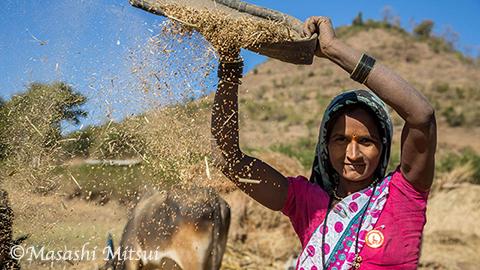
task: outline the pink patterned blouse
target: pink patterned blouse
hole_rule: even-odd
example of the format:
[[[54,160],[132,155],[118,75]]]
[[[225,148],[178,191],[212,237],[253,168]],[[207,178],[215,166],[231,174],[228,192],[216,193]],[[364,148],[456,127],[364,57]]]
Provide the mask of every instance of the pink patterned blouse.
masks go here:
[[[426,222],[426,208],[428,192],[419,192],[405,179],[398,168],[393,174],[389,186],[388,198],[375,227],[383,233],[384,239],[383,245],[375,249],[365,245],[360,252],[363,259],[360,269],[416,269],[419,259],[423,228]],[[282,213],[289,217],[293,227],[297,234],[304,249],[315,229],[324,221],[330,196],[319,186],[311,183],[303,176],[288,178],[289,185],[287,198]]]

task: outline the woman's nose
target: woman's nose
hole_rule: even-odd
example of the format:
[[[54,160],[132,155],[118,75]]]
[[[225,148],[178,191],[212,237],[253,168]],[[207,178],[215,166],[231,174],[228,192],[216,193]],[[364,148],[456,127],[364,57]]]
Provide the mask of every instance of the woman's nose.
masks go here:
[[[358,143],[357,144],[354,140],[347,145],[346,154],[346,156],[348,160],[353,161],[357,160],[361,158],[361,154]]]

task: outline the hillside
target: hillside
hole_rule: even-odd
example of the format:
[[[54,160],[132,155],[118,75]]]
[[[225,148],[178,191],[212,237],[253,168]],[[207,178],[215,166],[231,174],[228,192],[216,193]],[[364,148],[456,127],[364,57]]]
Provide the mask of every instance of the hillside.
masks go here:
[[[323,110],[333,96],[343,90],[366,88],[349,79],[348,74],[327,60],[317,58],[312,66],[295,66],[274,60],[270,60],[256,68],[245,77],[240,96],[241,105],[243,143],[249,147],[264,147],[272,144],[285,142],[282,138],[291,142],[306,137],[316,136]],[[379,28],[358,32],[343,39],[353,47],[365,51],[374,56],[384,64],[392,68],[426,95],[435,107],[440,129],[439,136],[440,143],[459,147],[470,146],[480,151],[478,140],[473,139],[479,134],[479,116],[480,89],[476,83],[480,78],[480,68],[459,59],[455,53],[436,53],[425,42],[419,41],[408,35],[391,30]],[[466,128],[472,136],[466,136],[461,140],[452,139],[450,134],[463,133]],[[396,115],[394,119],[397,127],[401,126],[401,119]],[[459,124],[453,123],[455,117],[463,119]]]
[[[71,139],[89,133],[88,149],[53,170],[59,185],[46,197],[19,190],[17,180],[25,175],[19,173],[4,181],[4,185],[11,195],[12,205],[16,214],[16,234],[33,233],[27,244],[50,243],[54,246],[61,246],[66,242],[76,246],[85,239],[102,246],[107,229],[113,231],[116,242],[126,218],[124,205],[131,206],[144,190],[153,186],[162,188],[177,181],[212,186],[221,192],[232,207],[233,219],[227,251],[222,269],[281,269],[289,257],[297,253],[300,246],[287,219],[279,213],[272,213],[238,192],[219,172],[212,170],[211,177],[206,167],[208,163],[210,110],[213,94],[183,106],[148,112],[143,115],[130,118],[120,123],[112,123],[70,135]],[[470,256],[479,253],[480,235],[476,223],[480,201],[476,195],[480,185],[480,109],[480,89],[477,83],[480,79],[480,67],[451,50],[441,50],[396,28],[374,27],[356,28],[351,27],[338,30],[342,39],[355,48],[366,51],[407,79],[429,98],[435,108],[438,121],[438,151],[436,181],[428,208],[428,219],[421,263],[422,269],[477,269]],[[315,59],[312,66],[297,66],[270,59],[245,75],[240,91],[240,122],[241,145],[244,150],[265,160],[287,175],[302,174],[308,176],[323,110],[334,95],[344,90],[364,87],[350,80],[348,74],[325,59]],[[86,158],[95,159],[136,158],[141,160],[140,165],[119,168],[84,164]],[[399,159],[399,137],[403,121],[394,114],[395,134],[391,165],[395,166]],[[82,264],[74,269],[89,269],[92,265]],[[451,258],[445,255],[451,250],[458,251]],[[34,210],[33,204],[42,204],[39,211]],[[98,213],[99,217],[93,217],[88,213]],[[44,214],[52,209],[54,214]]]

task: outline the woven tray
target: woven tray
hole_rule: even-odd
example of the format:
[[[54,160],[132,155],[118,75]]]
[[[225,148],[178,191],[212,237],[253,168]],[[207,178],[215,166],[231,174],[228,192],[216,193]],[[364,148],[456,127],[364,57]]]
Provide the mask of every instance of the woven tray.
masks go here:
[[[279,28],[278,36],[282,36],[279,41],[262,40],[255,42],[250,42],[242,47],[269,57],[293,64],[311,64],[313,60],[317,40],[317,36],[315,35],[307,39],[301,37],[303,24],[300,20],[280,12],[268,9],[236,0],[130,0],[131,5],[157,15],[164,16],[177,21],[197,30],[202,33],[197,25],[191,22],[199,18],[191,18],[191,20],[186,20],[177,16],[179,9],[187,10],[194,16],[203,16],[204,11],[213,12],[220,12],[225,20],[229,21],[233,24],[243,20],[248,20],[251,25],[260,27],[267,24],[275,24]],[[243,34],[241,28],[234,29],[239,33],[232,33],[239,36]],[[220,35],[222,25],[218,25],[218,32]],[[262,36],[261,32],[258,36]],[[272,35],[276,35],[269,32]]]

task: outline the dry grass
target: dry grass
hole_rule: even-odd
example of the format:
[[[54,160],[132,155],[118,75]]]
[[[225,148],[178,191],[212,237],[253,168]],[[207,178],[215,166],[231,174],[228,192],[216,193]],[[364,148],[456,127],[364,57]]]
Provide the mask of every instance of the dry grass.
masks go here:
[[[468,162],[468,163],[455,167],[452,171],[441,174],[439,178],[435,180],[433,188],[432,188],[435,192],[444,189],[449,189],[456,188],[462,185],[474,182],[474,178],[476,170],[472,162]]]
[[[466,184],[455,189],[444,190],[435,194],[428,202],[427,213],[427,222],[424,232],[424,242],[422,248],[421,269],[476,269],[479,267],[470,259],[480,252],[480,228],[477,224],[480,217],[480,212],[478,211],[480,186],[476,185]]]
[[[195,29],[201,33],[221,54],[231,54],[230,49],[235,51],[241,48],[249,48],[258,46],[259,44],[277,42],[298,39],[298,34],[287,26],[287,24],[278,22],[260,19],[256,19],[246,16],[235,16],[219,10],[201,9],[191,7],[176,5],[160,5],[161,9],[166,13],[168,17],[180,22],[184,25]]]

